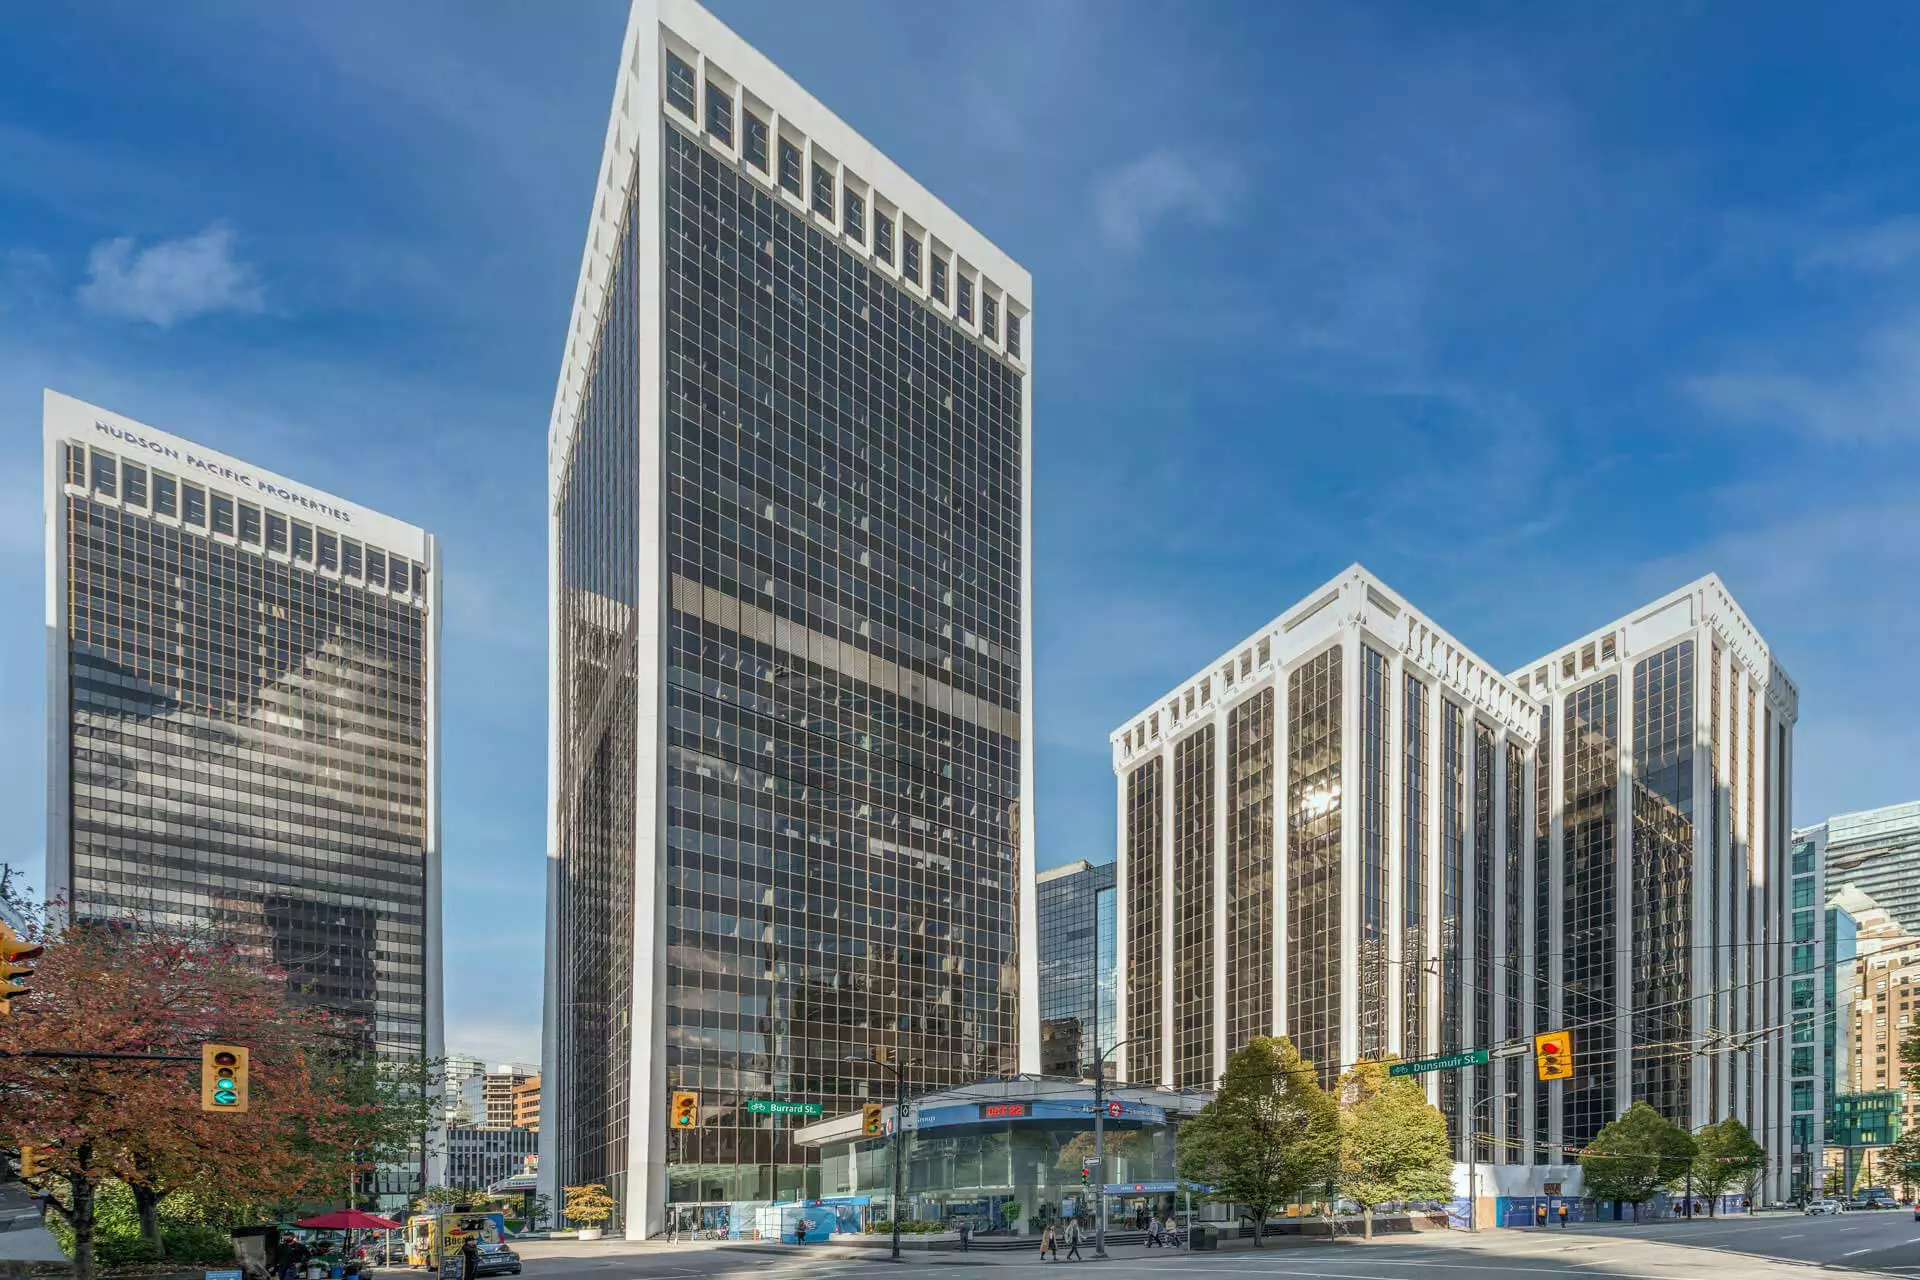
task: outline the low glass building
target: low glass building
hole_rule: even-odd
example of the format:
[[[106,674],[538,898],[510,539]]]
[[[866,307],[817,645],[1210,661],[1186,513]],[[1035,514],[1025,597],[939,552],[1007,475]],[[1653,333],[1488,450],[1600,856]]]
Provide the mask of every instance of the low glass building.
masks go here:
[[[1212,1097],[1208,1091],[1116,1086],[1105,1093],[1106,1167],[1094,1167],[1094,1095],[1090,1083],[1037,1079],[984,1082],[924,1095],[908,1103],[905,1129],[903,1221],[971,1225],[975,1231],[1031,1232],[1045,1221],[1074,1217],[1091,1222],[1095,1184],[1105,1182],[1109,1225],[1128,1228],[1175,1207],[1174,1133],[1182,1120],[1198,1113]],[[817,1149],[821,1200],[863,1203],[870,1223],[888,1218],[892,1186],[891,1135],[896,1119],[891,1105],[885,1111],[886,1136],[865,1136],[860,1112],[827,1118],[795,1132],[796,1145]]]

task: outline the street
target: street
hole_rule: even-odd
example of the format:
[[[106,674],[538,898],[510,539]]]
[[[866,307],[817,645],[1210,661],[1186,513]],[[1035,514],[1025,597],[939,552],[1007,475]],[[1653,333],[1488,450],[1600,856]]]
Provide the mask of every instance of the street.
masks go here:
[[[1368,1246],[1353,1242],[1275,1245],[1266,1249],[1193,1254],[1117,1248],[1111,1261],[1086,1264],[1127,1280],[1172,1272],[1185,1276],[1267,1275],[1325,1280],[1373,1280],[1386,1277],[1571,1275],[1662,1280],[1715,1276],[1755,1280],[1806,1275],[1810,1265],[1832,1271],[1920,1276],[1920,1226],[1909,1209],[1828,1217],[1791,1214],[1651,1224],[1598,1224],[1546,1230],[1427,1234],[1383,1238]],[[786,1246],[714,1246],[557,1241],[521,1245],[528,1280],[628,1280],[681,1280],[749,1272],[774,1280],[842,1280],[892,1268],[880,1250],[871,1261],[828,1246],[811,1246],[832,1256],[812,1256]],[[1013,1280],[1037,1280],[1042,1271],[1075,1263],[1040,1263],[1032,1253],[909,1254],[898,1269],[938,1280],[964,1280],[989,1267]]]

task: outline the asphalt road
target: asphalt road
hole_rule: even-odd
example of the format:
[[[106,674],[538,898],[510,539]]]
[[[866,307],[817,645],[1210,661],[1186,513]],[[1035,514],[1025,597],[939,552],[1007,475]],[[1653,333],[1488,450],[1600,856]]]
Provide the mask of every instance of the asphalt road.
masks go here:
[[[1354,1242],[1280,1245],[1266,1249],[1193,1254],[1124,1249],[1108,1262],[1040,1263],[1031,1252],[911,1255],[898,1267],[879,1257],[827,1255],[825,1246],[806,1246],[812,1254],[778,1246],[729,1247],[601,1242],[529,1242],[521,1247],[526,1280],[691,1280],[748,1273],[770,1280],[868,1280],[911,1271],[914,1280],[1045,1280],[1057,1267],[1084,1265],[1116,1280],[1148,1280],[1174,1273],[1184,1280],[1229,1280],[1270,1275],[1308,1280],[1403,1280],[1423,1276],[1452,1280],[1560,1275],[1599,1280],[1691,1280],[1719,1276],[1748,1280],[1806,1280],[1812,1266],[1840,1274],[1887,1274],[1920,1277],[1920,1226],[1910,1209],[1824,1218],[1782,1214],[1689,1223],[1617,1224],[1383,1238],[1368,1246]]]

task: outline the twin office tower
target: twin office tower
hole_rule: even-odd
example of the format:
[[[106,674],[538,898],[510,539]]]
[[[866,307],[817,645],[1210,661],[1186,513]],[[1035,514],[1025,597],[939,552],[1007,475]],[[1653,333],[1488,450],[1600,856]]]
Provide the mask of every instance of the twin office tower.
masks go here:
[[[1819,1095],[1789,1080],[1811,1066],[1816,1017],[1812,945],[1789,930],[1789,801],[1797,690],[1717,577],[1699,580],[1509,675],[1494,669],[1364,569],[1355,565],[1129,720],[1111,738],[1118,788],[1116,1027],[1118,1074],[1132,1082],[1207,1087],[1230,1053],[1255,1035],[1287,1033],[1327,1083],[1359,1059],[1431,1057],[1572,1030],[1576,1077],[1541,1086],[1526,1055],[1424,1077],[1453,1130],[1458,1157],[1509,1165],[1568,1164],[1605,1124],[1639,1099],[1688,1128],[1734,1115],[1772,1152],[1765,1195],[1785,1196],[1793,1161],[1819,1142]],[[1789,1071],[1791,1045],[1808,1066]]]
[[[889,1086],[856,1058],[889,1053],[925,1088],[1041,1069],[1033,818],[1030,524],[1032,324],[1029,274],[691,0],[639,0],[630,14],[549,437],[550,812],[542,1185],[608,1184],[627,1234],[660,1230],[666,1205],[796,1198],[816,1185],[807,1157],[753,1101],[789,1098],[848,1112]],[[1795,694],[1731,599],[1709,578],[1509,680],[1487,666],[1357,569],[1315,595],[1115,734],[1120,803],[1118,1026],[1129,1079],[1204,1085],[1246,1037],[1283,1030],[1327,1072],[1359,1057],[1487,1044],[1551,1025],[1579,1028],[1580,1077],[1556,1098],[1505,1063],[1437,1084],[1459,1132],[1486,1131],[1506,1159],[1553,1160],[1637,1096],[1687,1121],[1741,1113],[1766,1141],[1783,1126],[1779,875]],[[49,398],[50,625],[56,628],[52,882],[79,902],[244,920],[282,962],[339,965],[338,994],[393,1048],[439,1052],[436,551],[423,533],[102,412]],[[669,1136],[664,1111],[672,1090],[700,1093],[701,1124]],[[1697,1055],[1716,1030],[1759,1035],[1750,1051]]]

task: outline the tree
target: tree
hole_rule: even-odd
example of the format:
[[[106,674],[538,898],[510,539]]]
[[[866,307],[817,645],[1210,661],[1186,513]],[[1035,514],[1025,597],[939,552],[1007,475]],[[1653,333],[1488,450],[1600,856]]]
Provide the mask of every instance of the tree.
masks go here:
[[[1175,1145],[1180,1178],[1212,1188],[1206,1195],[1216,1202],[1243,1204],[1254,1219],[1256,1248],[1270,1210],[1320,1186],[1337,1168],[1340,1149],[1340,1123],[1336,1103],[1319,1087],[1313,1067],[1302,1059],[1288,1038],[1257,1038],[1230,1058],[1214,1100],[1179,1129]]]
[[[1348,1071],[1340,1082],[1341,1130],[1339,1177],[1341,1193],[1362,1206],[1364,1239],[1371,1240],[1375,1207],[1388,1203],[1452,1198],[1452,1158],[1445,1119],[1412,1077],[1392,1078],[1380,1062],[1361,1062]]]
[[[0,1028],[0,1080],[10,1130],[48,1152],[50,1209],[71,1230],[76,1276],[88,1280],[93,1276],[96,1204],[101,1186],[117,1178],[131,1189],[143,1235],[156,1257],[163,1251],[159,1207],[168,1196],[188,1192],[208,1210],[231,1218],[249,1209],[337,1193],[354,1164],[343,1123],[352,1108],[327,1088],[326,1058],[338,1045],[327,1014],[290,1003],[283,975],[261,966],[255,957],[210,931],[155,932],[130,921],[55,927],[49,919],[34,931],[45,947],[31,995]],[[208,1040],[245,1045],[251,1050],[248,1112],[210,1114],[199,1107],[198,1054]],[[189,1061],[21,1056],[28,1053],[165,1054]]]
[[[591,1228],[596,1228],[612,1217],[616,1204],[603,1185],[597,1184],[565,1187],[563,1216],[570,1221],[582,1223]]]
[[[1766,1169],[1766,1153],[1739,1119],[1729,1117],[1718,1123],[1703,1126],[1695,1135],[1696,1151],[1691,1164],[1691,1189],[1708,1198],[1710,1216],[1717,1214],[1717,1200],[1732,1187],[1744,1185],[1752,1171]]]
[[[1692,1136],[1663,1117],[1644,1101],[1636,1101],[1619,1117],[1602,1128],[1579,1160],[1588,1193],[1595,1198],[1633,1203],[1638,1221],[1640,1206],[1685,1172],[1694,1155],[1695,1145]]]

